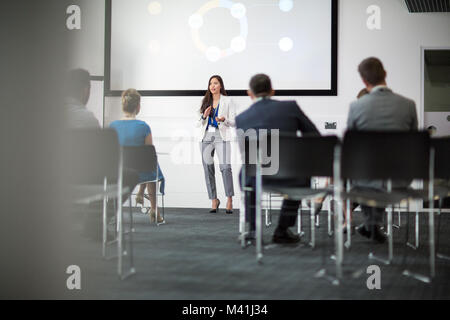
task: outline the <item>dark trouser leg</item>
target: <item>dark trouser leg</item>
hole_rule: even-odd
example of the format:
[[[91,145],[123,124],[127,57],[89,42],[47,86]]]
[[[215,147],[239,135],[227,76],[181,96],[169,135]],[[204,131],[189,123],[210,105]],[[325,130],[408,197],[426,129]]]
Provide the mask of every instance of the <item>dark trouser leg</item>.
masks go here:
[[[283,200],[282,206],[279,218],[279,220],[277,228],[275,232],[279,231],[284,232],[286,229],[295,225],[297,217],[297,212],[298,208],[301,203],[301,201],[286,200]]]
[[[378,208],[361,205],[361,208],[365,219],[364,224],[366,230],[371,231],[373,227],[378,227],[381,225],[382,221],[382,217],[385,210],[384,208]]]
[[[256,213],[255,209],[256,203],[256,193],[253,191],[248,191],[250,192],[246,192],[245,199],[245,205],[246,221],[249,222],[250,227],[249,230],[251,231],[255,231],[256,227],[256,216],[255,218]]]

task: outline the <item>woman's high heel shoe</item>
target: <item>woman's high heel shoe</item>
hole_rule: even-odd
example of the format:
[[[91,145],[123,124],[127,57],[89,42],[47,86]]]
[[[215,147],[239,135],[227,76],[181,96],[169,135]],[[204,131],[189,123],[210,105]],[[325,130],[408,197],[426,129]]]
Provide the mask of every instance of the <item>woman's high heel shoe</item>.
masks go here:
[[[226,212],[224,213],[228,214],[232,214],[233,212],[232,206],[231,204],[231,209],[226,209]]]
[[[218,203],[216,208],[214,209],[212,209],[208,212],[211,213],[217,213],[218,211],[218,209],[220,205],[220,201],[221,200],[217,199]]]
[[[156,214],[156,210],[151,209],[150,212],[150,219],[151,223],[155,223],[155,221],[159,224],[165,223],[165,222],[164,218],[159,214],[161,213]]]
[[[136,205],[139,204],[143,205],[144,202],[143,197],[142,195],[138,194],[137,194],[135,199],[136,203]]]

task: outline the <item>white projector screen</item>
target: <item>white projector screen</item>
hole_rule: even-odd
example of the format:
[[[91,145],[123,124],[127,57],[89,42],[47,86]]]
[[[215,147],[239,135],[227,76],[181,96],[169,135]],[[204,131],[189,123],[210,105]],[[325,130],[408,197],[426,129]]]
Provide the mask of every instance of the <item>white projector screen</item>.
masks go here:
[[[110,19],[107,23],[107,38],[110,42],[106,51],[109,85],[109,93],[117,93],[128,88],[135,88],[145,95],[202,95],[206,91],[210,76],[216,74],[222,76],[227,91],[238,95],[245,94],[251,76],[258,73],[265,73],[269,75],[278,94],[319,95],[336,95],[336,16],[337,6],[334,0],[181,0],[109,0]]]

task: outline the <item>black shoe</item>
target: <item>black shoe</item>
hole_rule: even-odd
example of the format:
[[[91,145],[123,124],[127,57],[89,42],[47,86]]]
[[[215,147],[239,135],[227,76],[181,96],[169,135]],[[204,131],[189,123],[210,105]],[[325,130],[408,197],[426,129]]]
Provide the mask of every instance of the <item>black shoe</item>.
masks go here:
[[[370,238],[371,236],[371,232],[367,230],[364,224],[361,224],[361,225],[357,227],[357,232],[361,235],[367,238]]]
[[[224,213],[229,214],[233,214],[233,210],[226,210],[226,212]]]
[[[355,233],[355,228],[353,225],[351,228],[351,234],[354,235]],[[343,228],[343,234],[347,234],[347,226],[346,226],[344,227]]]
[[[374,233],[372,237],[372,231],[368,231],[364,225],[360,225],[357,230],[359,234],[367,238],[371,239],[376,243],[383,243],[386,241],[386,237],[377,225],[374,228]]]
[[[293,234],[289,229],[284,230],[280,230],[277,228],[273,236],[272,240],[274,243],[287,244],[296,243],[300,241],[300,236],[298,235]]]
[[[386,242],[387,237],[386,236],[379,228],[380,227],[376,226],[374,231],[373,240],[376,243],[381,243],[379,244]]]
[[[211,213],[217,213],[218,211],[218,209],[220,205],[220,201],[221,200],[217,199],[218,203],[216,209],[212,209],[208,212]]]

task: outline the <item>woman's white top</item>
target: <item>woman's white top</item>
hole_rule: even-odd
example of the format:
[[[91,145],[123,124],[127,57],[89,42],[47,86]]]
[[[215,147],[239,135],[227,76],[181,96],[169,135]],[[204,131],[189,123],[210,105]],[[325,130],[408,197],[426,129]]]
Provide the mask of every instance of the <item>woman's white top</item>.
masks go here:
[[[228,96],[221,95],[219,103],[218,117],[225,117],[225,122],[218,122],[220,135],[223,141],[228,141],[232,140],[232,130],[231,128],[235,127],[236,105],[232,99]],[[201,142],[205,134],[206,129],[208,122],[208,117],[204,120],[202,119],[203,115],[199,113],[196,127],[201,129],[198,134],[198,140]]]

